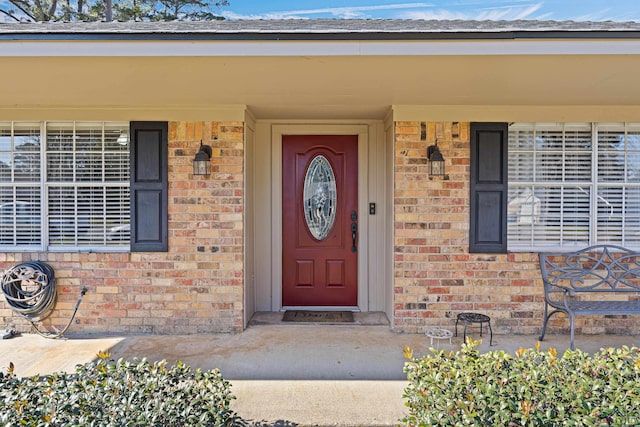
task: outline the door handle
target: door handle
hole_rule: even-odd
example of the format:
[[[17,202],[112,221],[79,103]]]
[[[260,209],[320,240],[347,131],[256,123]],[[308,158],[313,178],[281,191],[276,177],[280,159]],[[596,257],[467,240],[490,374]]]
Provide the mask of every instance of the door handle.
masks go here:
[[[356,222],[352,222],[351,226],[352,238],[352,247],[351,251],[355,253],[357,250],[356,244],[357,238],[357,229],[358,227]]]

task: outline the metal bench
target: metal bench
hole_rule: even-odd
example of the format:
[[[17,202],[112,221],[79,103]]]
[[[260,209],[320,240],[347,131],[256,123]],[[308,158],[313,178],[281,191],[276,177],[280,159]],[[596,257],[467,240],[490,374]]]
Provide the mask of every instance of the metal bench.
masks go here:
[[[562,312],[568,314],[570,325],[570,348],[574,351],[574,316],[585,315],[640,315],[640,300],[637,296],[629,295],[629,293],[640,293],[640,253],[619,246],[607,245],[597,245],[569,253],[539,253],[540,268],[544,285],[544,294],[545,300],[543,328],[539,339],[543,341],[550,316]],[[599,300],[585,297],[587,293],[601,293]],[[615,300],[611,298],[612,293],[616,295]],[[626,293],[626,298],[621,296]]]

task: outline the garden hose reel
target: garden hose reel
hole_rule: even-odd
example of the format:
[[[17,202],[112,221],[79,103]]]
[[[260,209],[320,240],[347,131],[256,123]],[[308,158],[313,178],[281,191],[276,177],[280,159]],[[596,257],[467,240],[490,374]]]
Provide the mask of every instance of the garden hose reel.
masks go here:
[[[59,338],[68,330],[76,314],[83,297],[88,289],[84,286],[77,301],[72,315],[66,326],[59,333],[44,333],[39,330],[34,322],[40,322],[49,317],[54,310],[57,297],[54,269],[49,265],[40,261],[30,261],[18,264],[6,270],[2,278],[1,287],[7,302],[14,313],[28,320],[39,335],[48,338]]]

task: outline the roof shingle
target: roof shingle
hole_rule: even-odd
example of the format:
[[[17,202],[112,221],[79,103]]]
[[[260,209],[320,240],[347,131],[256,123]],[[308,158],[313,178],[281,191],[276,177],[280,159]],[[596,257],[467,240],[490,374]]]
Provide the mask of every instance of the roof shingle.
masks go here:
[[[527,38],[532,37],[549,38],[553,37],[570,38],[640,38],[640,22],[612,22],[540,21],[521,20],[511,21],[414,20],[356,19],[319,19],[315,20],[231,20],[209,21],[130,22],[53,22],[31,23],[0,23],[0,37],[4,39],[43,38],[56,39],[60,38],[71,39],[132,38],[158,39],[175,38],[212,39],[375,39],[486,38]]]

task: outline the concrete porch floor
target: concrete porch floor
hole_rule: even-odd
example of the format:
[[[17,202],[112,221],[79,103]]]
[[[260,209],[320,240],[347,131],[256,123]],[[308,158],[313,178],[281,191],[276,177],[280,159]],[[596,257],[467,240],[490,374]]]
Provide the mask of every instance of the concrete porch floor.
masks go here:
[[[391,332],[385,316],[379,313],[357,314],[355,324],[295,324],[280,321],[281,313],[258,313],[244,332],[237,334],[214,334],[171,336],[148,335],[140,336],[78,337],[71,330],[64,339],[50,340],[34,334],[26,334],[0,341],[0,370],[5,371],[12,361],[17,375],[26,376],[64,371],[72,372],[76,364],[92,361],[99,351],[110,350],[112,359],[142,357],[152,361],[165,359],[170,363],[180,360],[193,367],[206,370],[219,368],[224,378],[231,380],[233,393],[237,398],[232,407],[245,421],[245,425],[272,426],[357,426],[396,425],[406,412],[402,395],[407,380],[403,372],[404,361],[403,350],[407,345],[412,348],[415,356],[427,355],[430,345],[429,340],[424,334],[400,334]],[[576,346],[580,349],[592,353],[603,347],[640,346],[640,335],[626,336],[577,335]],[[513,353],[519,348],[530,348],[536,346],[537,336],[494,335],[492,348],[485,330],[480,351],[501,350]],[[548,335],[541,344],[542,349],[553,347],[562,353],[569,347],[569,337],[565,335]],[[457,336],[450,347],[448,340],[437,343],[440,348],[460,349],[463,337]],[[478,329],[469,327],[469,336],[478,340]],[[454,332],[453,324],[445,328]]]

